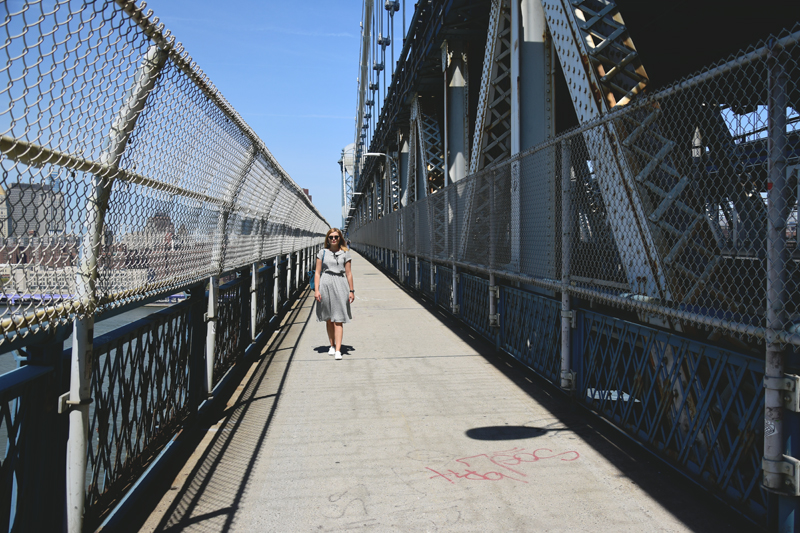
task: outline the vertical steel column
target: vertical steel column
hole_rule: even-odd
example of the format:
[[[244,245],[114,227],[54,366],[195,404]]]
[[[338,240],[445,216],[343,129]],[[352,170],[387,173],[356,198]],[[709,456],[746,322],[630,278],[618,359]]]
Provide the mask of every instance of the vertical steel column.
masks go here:
[[[251,266],[250,300],[250,319],[251,341],[255,342],[258,333],[257,328],[257,316],[259,304],[263,305],[264,304],[258,301],[258,290],[259,264],[255,261]]]
[[[206,349],[206,375],[205,392],[207,397],[211,396],[214,385],[214,375],[215,347],[218,312],[219,288],[219,277],[214,275],[210,277],[208,295],[207,310],[205,319],[207,324]]]
[[[69,405],[69,434],[67,446],[67,530],[71,533],[78,533],[82,530],[85,496],[86,460],[88,440],[89,406],[91,402],[91,379],[93,364],[93,342],[94,314],[97,303],[96,284],[98,273],[98,259],[105,217],[115,174],[131,133],[151,91],[154,87],[168,56],[155,45],[148,49],[135,73],[133,82],[111,127],[99,162],[107,167],[108,171],[102,175],[94,175],[86,203],[87,215],[85,221],[86,231],[81,245],[79,273],[76,277],[76,299],[82,306],[74,323],[73,332]]]
[[[273,282],[274,286],[273,291],[273,313],[276,317],[279,313],[279,281],[280,271],[279,267],[280,263],[280,255],[277,255],[274,260],[274,265]]]
[[[452,306],[451,310],[454,315],[458,315],[460,311],[460,307],[458,301],[458,282],[459,276],[457,267],[454,262],[452,265],[452,283],[451,287],[452,293]]]
[[[292,291],[292,286],[291,282],[292,276],[292,254],[290,253],[286,255],[287,261],[286,274],[286,278],[287,290],[286,297],[287,303],[290,299],[290,295]]]
[[[444,124],[445,158],[445,186],[463,179],[467,173],[469,118],[467,100],[467,70],[466,55],[462,42],[455,42],[445,41],[442,47],[443,54],[442,61],[442,68],[444,72],[444,92],[445,114]]]
[[[251,303],[251,299],[247,297],[248,289],[252,286],[252,282],[247,283],[247,278],[251,273],[251,268],[245,268],[239,271],[240,283],[240,306],[241,312],[240,321],[239,350],[238,359],[243,358],[247,348],[251,343],[254,336],[252,330],[248,331],[250,327]]]
[[[300,285],[301,258],[301,252],[298,250],[295,254],[296,257],[295,262],[295,290],[299,289]]]
[[[571,171],[571,148],[569,139],[564,139],[561,144],[562,150],[562,211],[561,215],[562,229],[562,239],[561,246],[562,250],[561,295],[561,388],[572,391],[574,387],[574,374],[571,369],[571,327],[573,315],[568,289],[569,285],[571,253],[572,229]]]
[[[66,477],[66,458],[63,451],[68,428],[68,420],[62,418],[54,407],[59,404],[59,396],[68,391],[69,383],[68,364],[64,357],[64,339],[68,331],[65,327],[57,327],[54,335],[49,335],[46,342],[27,347],[27,366],[52,367],[51,373],[36,380],[30,390],[16,401],[27,403],[30,414],[22,424],[24,429],[18,434],[17,444],[24,452],[19,455],[25,479],[25,496],[18,490],[18,509],[13,523],[17,531],[61,531],[64,523],[64,492]],[[7,527],[8,515],[4,513]]]
[[[497,329],[499,326],[499,316],[497,307],[497,303],[499,291],[494,273],[489,273],[489,324],[490,328],[494,328],[495,330],[493,335],[496,347],[498,347],[499,335]]]
[[[791,435],[796,415],[785,409],[784,395],[788,396],[786,384],[786,350],[777,335],[785,329],[787,321],[789,251],[786,244],[786,229],[790,206],[787,200],[786,159],[787,137],[786,132],[787,86],[788,80],[780,56],[780,51],[773,47],[769,54],[768,143],[769,148],[768,169],[767,280],[766,309],[767,313],[765,379],[765,423],[763,469],[763,487],[779,494],[778,513],[778,529],[782,532],[796,532],[796,523],[800,517],[798,511],[797,488],[792,481],[796,476],[787,472],[786,467],[792,465],[794,469],[800,468],[800,464],[791,457],[797,444],[792,442]]]
[[[485,177],[490,180],[489,189],[489,265],[491,269],[495,268],[496,242],[495,235],[496,231],[495,212],[495,171],[493,171]],[[499,317],[497,307],[497,301],[499,294],[499,289],[496,284],[495,274],[490,273],[489,278],[489,324],[491,328],[499,328]],[[495,341],[496,346],[499,338],[499,333],[496,329],[494,333]]]

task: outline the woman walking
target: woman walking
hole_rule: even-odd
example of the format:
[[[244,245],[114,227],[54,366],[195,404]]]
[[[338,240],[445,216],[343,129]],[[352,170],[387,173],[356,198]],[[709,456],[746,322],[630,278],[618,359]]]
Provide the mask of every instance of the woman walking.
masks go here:
[[[350,305],[354,300],[354,292],[351,268],[351,257],[340,230],[332,227],[327,233],[323,249],[317,255],[315,274],[315,298],[317,302],[316,312],[318,321],[325,321],[330,344],[328,355],[333,355],[338,360],[342,359],[341,348],[343,333],[343,324],[349,322],[352,318]]]

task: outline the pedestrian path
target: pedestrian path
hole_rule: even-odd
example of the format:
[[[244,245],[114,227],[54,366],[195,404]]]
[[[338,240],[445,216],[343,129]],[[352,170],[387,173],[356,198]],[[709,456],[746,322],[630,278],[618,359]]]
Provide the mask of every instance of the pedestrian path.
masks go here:
[[[292,532],[368,530],[380,532],[435,531],[473,532],[544,531],[733,531],[733,526],[721,517],[722,511],[667,472],[661,465],[574,408],[556,392],[525,373],[509,357],[494,355],[492,347],[458,328],[444,315],[414,298],[355,252],[352,263],[357,300],[353,306],[354,321],[344,327],[343,361],[329,356],[324,325],[315,322],[313,292],[300,299],[261,361],[253,365],[223,419],[211,430],[142,530],[147,531],[191,531]]]

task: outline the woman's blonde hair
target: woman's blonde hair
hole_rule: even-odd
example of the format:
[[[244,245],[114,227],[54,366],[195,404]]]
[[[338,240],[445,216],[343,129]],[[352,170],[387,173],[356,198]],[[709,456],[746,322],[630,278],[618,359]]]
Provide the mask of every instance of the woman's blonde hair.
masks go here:
[[[325,239],[324,246],[326,249],[330,249],[330,242],[328,237],[331,233],[336,232],[339,236],[339,250],[343,251],[347,251],[348,249],[342,233],[338,228],[330,228],[326,234]]]

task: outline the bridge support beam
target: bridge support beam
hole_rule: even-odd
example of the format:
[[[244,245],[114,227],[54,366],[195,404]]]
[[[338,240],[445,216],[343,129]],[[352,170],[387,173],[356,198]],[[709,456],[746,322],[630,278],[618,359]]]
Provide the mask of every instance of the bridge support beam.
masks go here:
[[[445,171],[445,186],[463,179],[467,173],[467,154],[469,123],[467,95],[467,66],[466,57],[462,43],[445,41],[442,48],[442,67],[444,72],[445,132],[444,139]]]
[[[547,25],[541,0],[511,0],[511,7],[511,156],[520,153],[549,139],[554,132],[553,79],[550,44],[547,34]],[[552,236],[556,234],[556,227],[526,228],[523,213],[534,211],[551,215],[537,217],[536,220],[554,221],[556,217],[554,212],[557,182],[549,177],[555,173],[555,162],[550,151],[546,150],[528,157],[523,166],[522,160],[511,164],[511,262],[517,270],[524,265],[540,263],[536,257],[555,257],[558,243]],[[557,271],[543,273],[549,277],[556,277]]]

